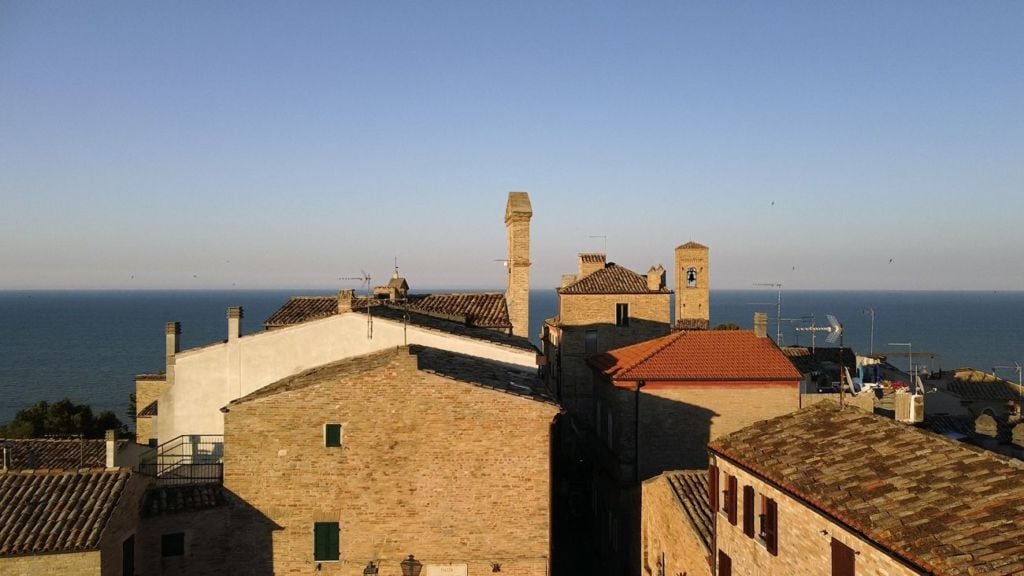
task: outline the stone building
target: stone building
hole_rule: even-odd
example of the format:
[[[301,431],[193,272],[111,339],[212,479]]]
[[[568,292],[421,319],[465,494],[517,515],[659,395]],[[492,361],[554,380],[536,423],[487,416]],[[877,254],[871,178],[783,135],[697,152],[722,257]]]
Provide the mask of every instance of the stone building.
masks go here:
[[[154,485],[146,492],[140,511],[139,528],[136,538],[136,573],[140,576],[210,576],[237,573],[237,561],[231,548],[232,529],[239,526],[249,527],[245,538],[265,545],[269,537],[266,530],[251,529],[258,523],[245,521],[252,515],[252,511],[237,500],[232,501],[229,493],[218,483],[182,485]],[[248,576],[259,576],[270,573],[266,566],[251,566]]]
[[[411,553],[425,565],[424,574],[475,574],[497,572],[538,576],[548,574],[551,551],[551,430],[560,411],[534,372],[510,364],[413,344],[343,360],[289,377],[236,399],[225,407],[224,486],[235,498],[263,516],[255,531],[236,523],[231,548],[239,552],[239,561],[272,567],[273,573],[361,574],[370,561],[385,575],[399,574],[399,562]],[[251,544],[246,535],[254,531],[269,535],[265,546]]]
[[[174,321],[166,325],[166,369],[163,375],[141,375],[136,378],[136,400],[139,411],[138,442],[162,444],[189,434],[218,435],[224,430],[220,407],[278,380],[327,363],[408,344],[418,344],[489,359],[525,368],[537,369],[537,349],[524,337],[529,307],[529,222],[533,212],[526,192],[509,193],[505,216],[509,242],[509,273],[506,293],[409,295],[407,281],[397,275],[373,297],[356,297],[352,290],[343,290],[334,296],[292,298],[265,322],[266,331],[242,336],[243,309],[234,306],[227,311],[227,340],[185,351],[180,350],[180,325]]]
[[[643,482],[642,487],[641,536],[641,557],[640,574],[647,576],[674,576],[680,574],[691,576],[710,576],[713,541],[713,523],[708,494],[706,469],[667,472]]]
[[[605,254],[587,253],[578,256],[579,267],[577,275],[563,275],[562,286],[557,290],[559,301],[559,315],[545,321],[542,335],[546,378],[550,387],[573,416],[588,424],[593,424],[593,381],[585,360],[589,355],[668,334],[670,330],[670,305],[671,291],[665,287],[665,270],[659,266],[651,268],[645,276],[606,261]]]
[[[7,576],[37,576],[41,574],[70,574],[86,576],[118,576],[135,573],[137,566],[135,535],[137,529],[139,505],[148,480],[126,469],[101,467],[69,470],[53,469],[18,470],[10,469],[0,472],[0,574]]]
[[[679,246],[675,249],[676,307],[676,318],[675,325],[677,329],[695,330],[708,329],[710,322],[710,284],[709,247],[691,241]]]
[[[612,524],[612,539],[603,539],[602,553],[607,555],[606,564],[619,567],[612,573],[634,573],[640,564],[640,483],[669,470],[707,468],[706,444],[711,440],[761,420],[798,410],[800,375],[771,339],[746,330],[677,331],[663,337],[594,355],[588,359],[595,381],[595,433],[590,442],[596,463],[593,486],[598,522]]]
[[[855,575],[966,574],[992,576],[1024,573],[1024,547],[1018,522],[1024,507],[1024,469],[1020,462],[982,451],[855,408],[825,402],[753,425],[712,441],[709,446],[712,461],[709,473],[710,504],[714,513],[717,575],[750,574]]]

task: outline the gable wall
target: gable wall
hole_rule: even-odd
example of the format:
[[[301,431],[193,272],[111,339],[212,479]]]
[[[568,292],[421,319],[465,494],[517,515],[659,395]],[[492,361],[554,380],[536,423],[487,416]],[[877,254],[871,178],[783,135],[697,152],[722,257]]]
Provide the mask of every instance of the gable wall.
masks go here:
[[[162,443],[184,434],[223,434],[223,419],[219,409],[231,401],[279,380],[312,368],[346,358],[402,345],[408,342],[492,359],[505,363],[533,368],[537,365],[535,353],[412,326],[405,332],[402,325],[382,319],[373,319],[373,339],[367,337],[367,317],[363,314],[349,313],[244,337],[233,341],[179,353],[176,357],[175,382],[159,399],[159,439]]]
[[[504,573],[544,576],[548,567],[550,512],[550,429],[557,407],[417,371],[416,358],[399,351],[387,365],[333,381],[237,404],[225,416],[225,487],[276,526],[270,556],[276,573],[308,572],[313,570],[312,526],[318,521],[340,521],[342,562],[322,562],[321,574],[360,574],[369,559],[384,561],[382,573],[392,573],[405,555],[412,554],[425,563],[468,563],[470,574],[491,573],[491,562],[500,562]],[[324,424],[342,423],[342,448],[324,447]]]

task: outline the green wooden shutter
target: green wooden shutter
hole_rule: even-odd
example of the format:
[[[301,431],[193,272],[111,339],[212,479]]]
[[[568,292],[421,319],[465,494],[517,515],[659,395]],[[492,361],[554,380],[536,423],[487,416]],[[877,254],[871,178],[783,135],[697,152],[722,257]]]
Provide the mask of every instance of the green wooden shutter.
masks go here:
[[[316,522],[314,528],[314,560],[319,561],[337,561],[340,556],[340,545],[339,547],[340,535],[339,524],[335,522]]]
[[[341,447],[341,424],[326,424],[325,435],[325,446],[330,447]]]

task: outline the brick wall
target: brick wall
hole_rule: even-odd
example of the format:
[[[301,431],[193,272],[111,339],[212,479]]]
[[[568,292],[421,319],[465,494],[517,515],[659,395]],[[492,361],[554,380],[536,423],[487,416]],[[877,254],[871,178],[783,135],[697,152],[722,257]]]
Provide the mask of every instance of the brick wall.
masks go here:
[[[710,576],[710,567],[708,555],[685,515],[679,500],[671,488],[665,476],[661,475],[642,483],[641,562],[640,574],[648,576],[659,576],[658,561],[664,552],[665,568],[663,574],[673,576],[684,573],[690,576]]]
[[[506,293],[506,301],[514,335],[529,337],[529,284],[530,252],[530,221],[532,214],[528,198],[522,203],[522,198],[516,199],[510,194],[505,217],[507,240],[507,259],[508,277]]]
[[[797,381],[783,385],[776,383],[759,384],[745,383],[709,387],[686,384],[678,386],[663,386],[651,382],[640,391],[640,478],[649,478],[668,470],[707,468],[707,442],[757,422],[797,410],[799,406],[799,393]],[[613,448],[624,462],[633,462],[635,450],[635,391],[611,386],[604,378],[598,387],[599,401],[602,412],[612,411]],[[599,426],[607,431],[603,423]]]
[[[167,389],[166,379],[157,379],[144,376],[136,378],[135,383],[136,405],[136,411],[140,411],[154,401],[159,399],[160,395]],[[147,444],[150,438],[157,438],[157,432],[154,428],[154,418],[137,418],[135,440],[139,444]]]
[[[15,557],[0,557],[0,574],[7,576],[73,575],[77,576],[100,575],[101,560],[99,551],[91,551],[87,552]]]
[[[136,569],[139,565],[138,531],[139,523],[139,512],[145,491],[150,481],[148,477],[133,473],[128,479],[126,487],[120,496],[112,514],[104,528],[100,542],[101,574],[105,576],[122,576],[122,543],[131,536],[136,535]]]
[[[618,295],[560,295],[560,329],[561,373],[564,405],[568,410],[588,424],[593,424],[593,388],[591,371],[585,361],[589,354],[606,351],[667,335],[670,331],[670,294],[622,294]],[[629,327],[616,326],[616,305],[620,303],[629,304]],[[596,334],[596,344],[590,353],[586,352],[586,339],[588,331]]]
[[[146,517],[141,521],[139,533],[136,538],[137,564],[140,575],[151,576],[213,576],[231,572],[232,565],[227,560],[230,556],[231,510],[226,506],[196,511],[172,513]],[[161,539],[164,534],[184,533],[185,555],[162,558]],[[258,539],[258,533],[250,530],[245,538]],[[251,573],[266,573],[254,569]]]
[[[675,252],[676,304],[676,315],[678,320],[691,319],[710,320],[710,308],[709,289],[710,285],[709,254],[708,249],[695,247],[688,248],[678,247]],[[697,269],[697,281],[695,287],[688,287],[686,271],[692,266]]]
[[[734,574],[799,574],[803,576],[831,576],[831,539],[835,538],[855,551],[855,569],[857,574],[869,574],[875,576],[900,576],[920,573],[899,562],[883,550],[849,532],[816,511],[802,504],[722,458],[717,458],[720,474],[729,474],[737,476],[739,493],[738,506],[742,512],[742,486],[750,485],[754,488],[755,496],[763,494],[776,501],[778,508],[778,556],[772,556],[756,536],[752,539],[742,533],[742,514],[734,527],[722,513],[715,514],[716,528],[716,547],[731,557]]]
[[[500,563],[504,574],[544,575],[548,571],[550,511],[550,427],[558,409],[554,406],[418,371],[415,357],[401,349],[380,366],[323,383],[237,404],[225,416],[225,486],[253,511],[249,522],[263,521],[273,535],[269,549],[240,541],[231,546],[246,559],[271,558],[275,574],[305,574],[313,571],[313,524],[318,521],[339,521],[341,562],[322,562],[320,574],[360,574],[369,560],[381,560],[381,576],[399,574],[399,561],[410,553],[425,563],[468,563],[470,574],[491,573],[492,563]],[[324,424],[342,423],[342,448],[324,447]],[[239,523],[234,532],[246,532]]]

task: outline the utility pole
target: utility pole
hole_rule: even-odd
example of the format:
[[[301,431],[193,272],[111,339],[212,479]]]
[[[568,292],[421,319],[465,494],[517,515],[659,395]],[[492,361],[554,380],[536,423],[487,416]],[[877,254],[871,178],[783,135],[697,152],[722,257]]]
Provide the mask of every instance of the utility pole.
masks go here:
[[[869,355],[873,355],[874,323],[875,325],[875,310],[870,307],[865,309],[863,313],[870,314],[871,319],[870,336],[870,342]]]

